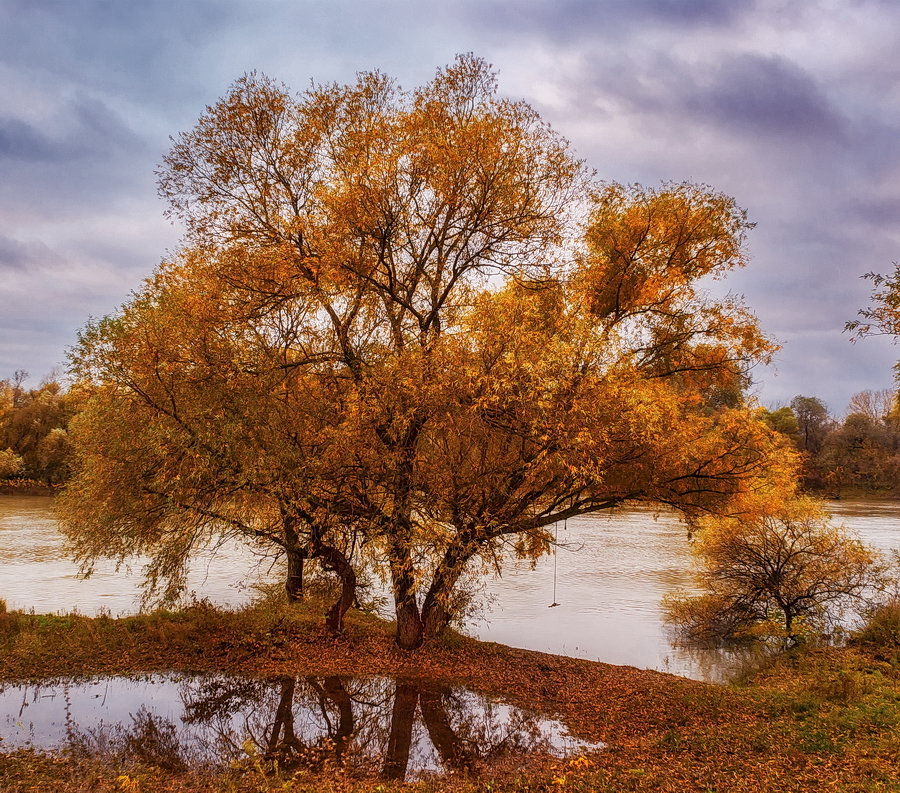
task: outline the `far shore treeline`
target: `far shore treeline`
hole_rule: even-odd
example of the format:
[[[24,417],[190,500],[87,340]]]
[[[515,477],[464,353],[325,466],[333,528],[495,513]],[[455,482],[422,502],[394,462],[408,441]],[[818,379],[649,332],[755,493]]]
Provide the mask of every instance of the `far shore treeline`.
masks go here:
[[[24,370],[17,370],[10,378],[0,380],[0,492],[25,492],[59,487],[69,478],[71,449],[68,439],[69,420],[76,414],[76,394],[57,379],[48,376],[35,387],[27,387],[28,373]]]
[[[887,389],[859,391],[852,396],[842,416],[832,415],[822,400],[814,396],[798,395],[787,405],[759,409],[760,415],[775,430],[788,437],[801,454],[803,487],[809,492],[828,498],[861,496],[900,497],[900,411],[895,390]],[[49,492],[62,486],[69,478],[71,448],[67,436],[69,422],[78,411],[79,397],[58,378],[47,376],[36,386],[27,387],[28,372],[19,370],[0,382],[0,492]]]

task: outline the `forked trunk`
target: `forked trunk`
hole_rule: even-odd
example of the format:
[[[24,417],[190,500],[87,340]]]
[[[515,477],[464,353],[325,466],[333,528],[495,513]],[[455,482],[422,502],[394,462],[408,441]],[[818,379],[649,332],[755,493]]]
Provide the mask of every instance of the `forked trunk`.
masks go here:
[[[416,597],[417,592],[412,555],[413,539],[412,502],[411,498],[417,439],[425,422],[425,415],[417,410],[402,434],[402,441],[396,444],[388,437],[390,433],[383,433],[386,445],[399,453],[396,473],[398,486],[395,496],[393,524],[388,551],[396,616],[396,632],[395,641],[398,647],[405,650],[417,649],[422,643],[424,636],[424,627]]]
[[[416,600],[415,581],[412,572],[412,562],[406,550],[394,548],[395,552],[391,559],[391,569],[396,618],[396,643],[401,649],[410,650],[420,646],[424,637],[424,624]]]

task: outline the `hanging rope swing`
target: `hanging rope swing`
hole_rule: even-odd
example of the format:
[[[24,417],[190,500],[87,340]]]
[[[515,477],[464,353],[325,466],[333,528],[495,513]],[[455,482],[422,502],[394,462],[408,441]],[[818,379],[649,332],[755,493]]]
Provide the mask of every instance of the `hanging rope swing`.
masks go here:
[[[558,522],[554,524],[554,556],[553,579],[553,601],[547,608],[552,608],[562,605],[556,601],[557,591],[557,576],[558,534]],[[564,520],[564,532],[567,531],[567,516]]]

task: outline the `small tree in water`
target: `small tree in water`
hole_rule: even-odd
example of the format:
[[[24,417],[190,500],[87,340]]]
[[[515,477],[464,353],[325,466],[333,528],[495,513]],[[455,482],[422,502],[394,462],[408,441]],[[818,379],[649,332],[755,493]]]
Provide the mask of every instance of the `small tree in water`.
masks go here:
[[[795,642],[807,628],[825,629],[851,608],[862,609],[881,584],[885,568],[877,553],[849,534],[845,528],[831,524],[818,503],[803,497],[786,503],[770,512],[752,508],[740,515],[702,520],[695,550],[700,566],[697,579],[702,595],[671,597],[667,603],[668,620],[694,639],[735,638],[771,633],[773,622],[787,639]]]

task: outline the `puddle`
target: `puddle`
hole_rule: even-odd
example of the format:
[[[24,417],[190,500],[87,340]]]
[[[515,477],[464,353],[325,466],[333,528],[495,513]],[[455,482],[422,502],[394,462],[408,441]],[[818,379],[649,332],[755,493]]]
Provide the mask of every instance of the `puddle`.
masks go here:
[[[45,751],[132,758],[173,770],[201,765],[218,766],[242,760],[277,761],[281,768],[340,765],[353,772],[408,780],[441,773],[476,773],[509,756],[540,753],[561,757],[603,748],[570,736],[563,724],[526,710],[487,698],[462,687],[436,686],[386,678],[290,677],[259,679],[219,676],[154,675],[141,678],[112,677],[0,686],[0,750],[30,747]]]

